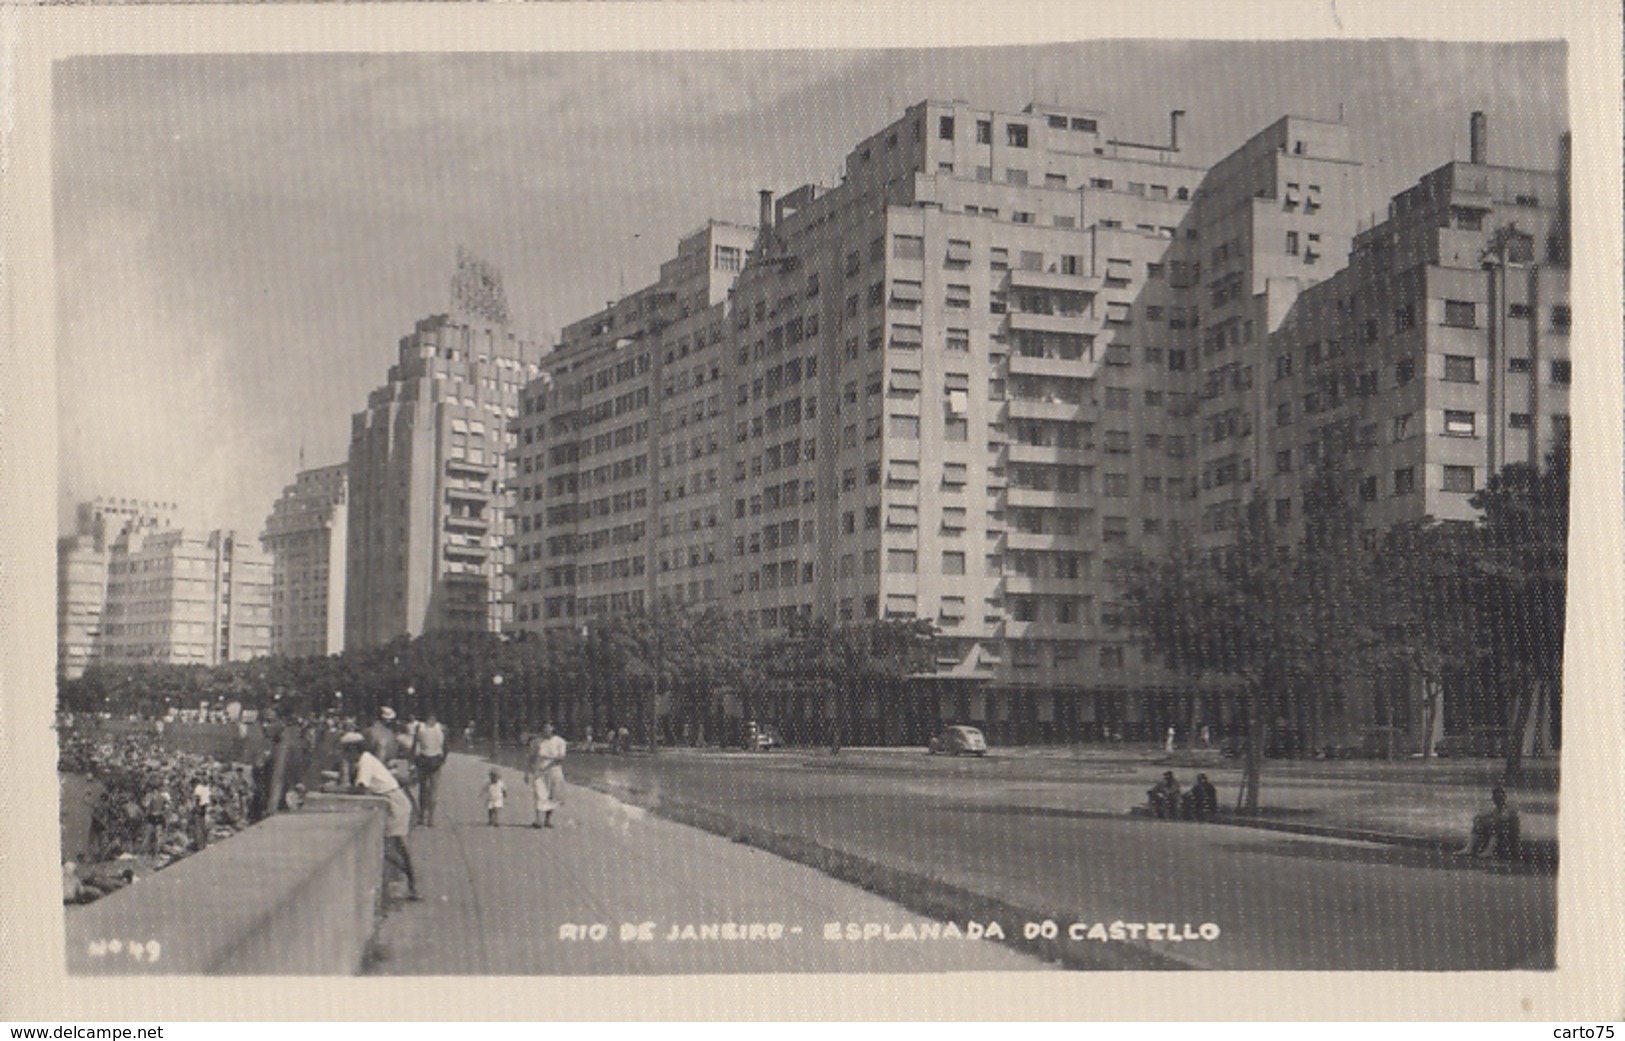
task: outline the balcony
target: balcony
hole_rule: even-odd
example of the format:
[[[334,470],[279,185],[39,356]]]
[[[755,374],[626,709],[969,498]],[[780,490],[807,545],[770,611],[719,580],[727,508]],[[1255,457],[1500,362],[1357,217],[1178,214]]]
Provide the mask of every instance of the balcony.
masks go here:
[[[1006,502],[1009,507],[1059,508],[1075,506],[1082,502],[1083,497],[1081,492],[1067,492],[1015,487],[1008,487]]]
[[[1007,315],[1010,329],[1014,331],[1028,331],[1080,335],[1097,333],[1101,327],[1099,319],[1086,312],[1051,314],[1025,312],[1011,310]]]
[[[1010,419],[1032,419],[1066,421],[1076,421],[1082,418],[1086,408],[1091,407],[1080,403],[1073,403],[1062,401],[1026,399],[1011,399],[1008,403],[1008,414]]]
[[[1030,550],[1040,551],[1078,548],[1081,542],[1081,537],[1077,535],[1062,535],[1054,533],[1035,533],[1011,530],[1006,535],[1006,546],[1009,551]]]
[[[1013,269],[1009,272],[1010,285],[1014,288],[1032,288],[1087,293],[1094,293],[1101,289],[1104,284],[1103,277],[1080,274],[1069,274],[1052,271]]]
[[[1004,578],[1004,594],[1009,595],[1032,595],[1073,596],[1086,595],[1095,588],[1095,583],[1086,578],[1066,579],[1008,574]]]
[[[477,462],[466,459],[448,458],[445,462],[445,471],[448,476],[455,477],[472,477],[483,480],[491,475],[494,469],[494,464],[482,462]]]
[[[1013,463],[1027,463],[1065,465],[1089,465],[1095,461],[1095,452],[1091,449],[1033,445],[1012,442],[1008,446],[1008,462]]]
[[[1017,351],[1010,354],[1008,364],[1010,375],[1057,376],[1075,378],[1085,378],[1093,376],[1101,364],[1081,352],[1074,358],[1028,356]]]
[[[1067,624],[1051,622],[1023,622],[1012,620],[1006,620],[1004,637],[1011,640],[1081,640],[1085,634],[1085,627],[1078,623]]]
[[[490,523],[487,519],[478,516],[460,515],[453,514],[445,516],[444,523],[445,531],[481,535],[489,531]]]

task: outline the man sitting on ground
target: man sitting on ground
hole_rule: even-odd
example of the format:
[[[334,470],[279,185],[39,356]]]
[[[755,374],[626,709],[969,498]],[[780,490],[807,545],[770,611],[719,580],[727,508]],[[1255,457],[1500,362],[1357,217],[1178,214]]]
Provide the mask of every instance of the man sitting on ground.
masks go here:
[[[1184,816],[1188,819],[1199,821],[1211,820],[1217,813],[1218,805],[1216,789],[1205,773],[1201,773],[1191,788],[1184,796]]]
[[[1161,781],[1147,792],[1151,808],[1158,819],[1178,819],[1181,803],[1181,789],[1172,771],[1165,771]]]
[[[1517,855],[1520,842],[1520,823],[1518,813],[1509,805],[1506,790],[1497,784],[1492,792],[1492,808],[1475,816],[1469,841],[1464,847],[1456,851],[1457,855],[1478,856],[1489,851],[1499,859],[1509,859]]]

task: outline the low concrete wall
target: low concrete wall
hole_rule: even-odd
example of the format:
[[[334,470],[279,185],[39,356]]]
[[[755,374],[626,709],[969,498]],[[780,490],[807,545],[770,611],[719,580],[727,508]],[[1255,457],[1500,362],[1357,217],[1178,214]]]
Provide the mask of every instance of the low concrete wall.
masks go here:
[[[69,973],[107,975],[279,975],[284,974],[339,975],[358,973],[375,926],[382,886],[383,800],[366,797],[317,795],[302,812],[280,814],[89,905],[66,908],[66,958]]]

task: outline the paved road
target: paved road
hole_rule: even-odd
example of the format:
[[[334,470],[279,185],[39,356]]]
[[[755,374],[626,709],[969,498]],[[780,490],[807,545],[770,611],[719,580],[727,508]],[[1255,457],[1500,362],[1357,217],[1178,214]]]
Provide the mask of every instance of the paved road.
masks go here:
[[[900,932],[928,921],[887,901],[804,867],[711,834],[665,821],[595,791],[571,787],[550,831],[533,829],[530,801],[517,770],[503,769],[510,795],[501,828],[487,826],[482,787],[490,764],[455,753],[444,768],[437,827],[414,830],[409,840],[424,900],[397,906],[383,919],[374,975],[491,975],[1002,971],[1045,969],[1047,964],[986,940],[825,940],[827,923],[873,923]],[[650,942],[622,942],[622,923],[651,923]],[[564,939],[564,926],[605,926],[604,939]],[[781,937],[749,938],[752,923],[783,928]],[[746,939],[727,939],[722,923],[746,926]],[[684,925],[694,925],[692,938],[668,939],[675,925],[681,938]],[[706,925],[719,925],[716,939],[706,939]]]
[[[1031,909],[1053,912],[1061,921],[1215,923],[1223,930],[1219,940],[1161,948],[1193,966],[1230,969],[1345,969],[1468,970],[1548,967],[1554,955],[1556,906],[1554,875],[1520,867],[1468,863],[1427,851],[1235,828],[1123,818],[1121,810],[1090,809],[1089,778],[1022,768],[1001,774],[996,762],[895,756],[881,769],[870,758],[839,766],[826,757],[792,752],[763,755],[670,752],[656,757],[575,756],[568,766],[574,776],[637,799],[701,806],[739,820]]]

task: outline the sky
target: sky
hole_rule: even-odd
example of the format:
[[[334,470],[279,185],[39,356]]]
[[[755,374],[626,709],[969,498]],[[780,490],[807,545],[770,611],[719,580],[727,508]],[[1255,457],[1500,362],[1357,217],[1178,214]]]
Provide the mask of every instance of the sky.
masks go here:
[[[680,237],[711,218],[753,223],[758,188],[782,193],[808,182],[836,184],[848,149],[925,97],[1013,112],[1032,100],[1108,110],[1126,139],[1165,141],[1169,109],[1186,109],[1180,140],[1187,161],[1209,165],[1285,113],[1347,121],[1352,132],[1363,209],[1380,213],[1388,198],[1447,160],[1466,158],[1468,113],[1487,112],[1492,163],[1552,168],[1567,115],[1563,43],[1103,41],[1028,47],[946,49],[632,53],[103,56],[67,59],[56,67],[52,102],[59,434],[59,524],[66,527],[73,503],[99,494],[178,502],[186,522],[258,535],[275,499],[298,470],[345,460],[352,416],[386,379],[400,340],[420,318],[445,311],[458,245],[501,268],[514,326],[552,344],[560,327],[655,279]]]

